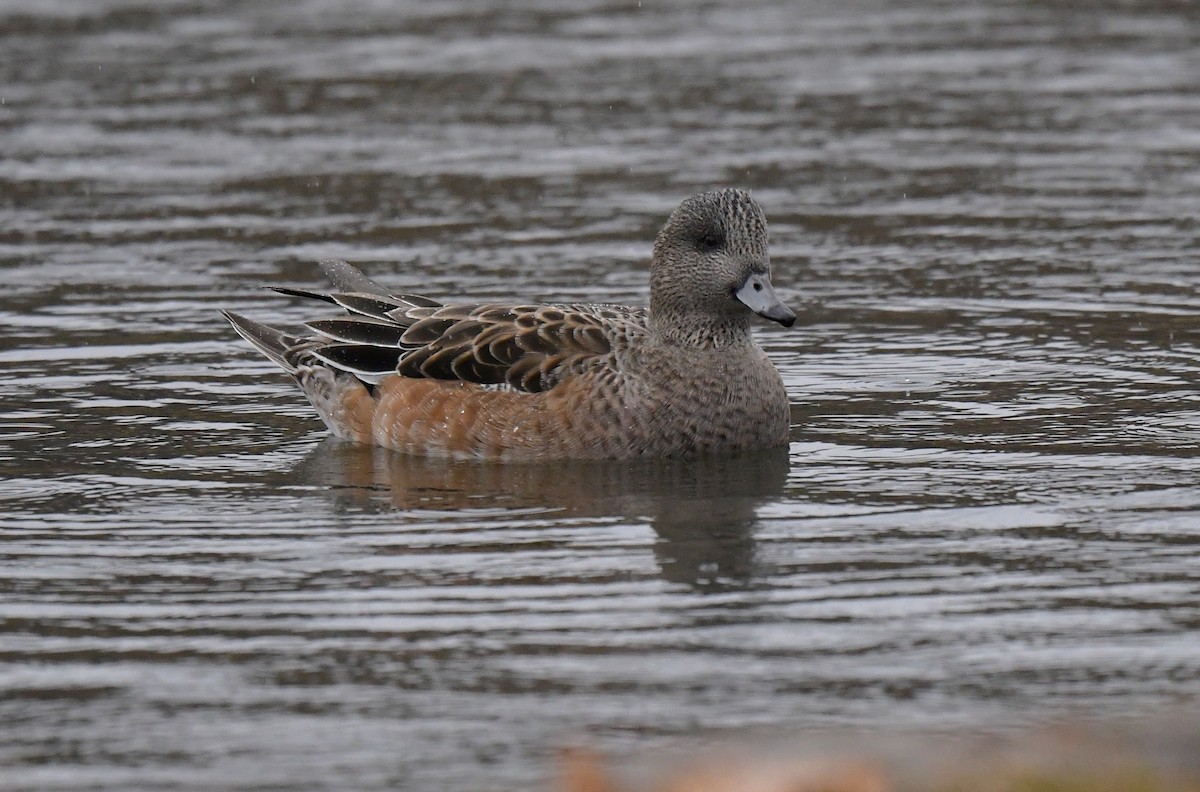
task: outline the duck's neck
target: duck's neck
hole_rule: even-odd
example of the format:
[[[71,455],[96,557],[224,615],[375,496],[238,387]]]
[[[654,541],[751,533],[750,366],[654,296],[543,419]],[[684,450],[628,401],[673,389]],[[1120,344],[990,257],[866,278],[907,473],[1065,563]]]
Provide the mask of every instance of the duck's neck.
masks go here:
[[[649,314],[650,327],[655,336],[667,343],[702,349],[717,349],[752,344],[749,314],[727,316],[718,321],[710,315],[703,315],[666,311],[652,302]]]

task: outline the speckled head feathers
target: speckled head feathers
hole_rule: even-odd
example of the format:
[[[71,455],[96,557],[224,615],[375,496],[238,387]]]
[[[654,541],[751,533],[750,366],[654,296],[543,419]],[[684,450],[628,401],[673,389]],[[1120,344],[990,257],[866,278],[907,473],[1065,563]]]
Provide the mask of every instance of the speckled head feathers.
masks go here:
[[[656,251],[690,245],[696,252],[704,254],[722,250],[730,254],[761,261],[764,269],[768,266],[768,244],[766,219],[760,206],[746,191],[738,189],[727,189],[698,194],[683,201],[670,217],[656,240]]]
[[[770,286],[767,224],[761,207],[745,190],[727,189],[699,194],[687,199],[673,212],[657,237],[651,269],[651,315],[656,329],[683,342],[705,345],[744,341],[749,338],[749,316],[751,311],[788,325],[795,316],[776,299]]]

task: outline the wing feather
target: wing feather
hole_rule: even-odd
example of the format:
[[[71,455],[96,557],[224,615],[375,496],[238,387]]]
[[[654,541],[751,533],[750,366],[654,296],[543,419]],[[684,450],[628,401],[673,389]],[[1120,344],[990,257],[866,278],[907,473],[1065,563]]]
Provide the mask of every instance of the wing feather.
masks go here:
[[[345,262],[327,261],[320,264],[338,291],[323,293],[276,286],[280,293],[324,301],[343,308],[347,315],[310,321],[306,326],[317,335],[295,340],[319,360],[373,383],[390,374],[506,386],[528,392],[544,392],[574,374],[609,363],[615,353],[648,332],[646,310],[621,306],[582,304],[544,305],[509,305],[493,303],[449,305],[418,295],[391,293]]]
[[[394,373],[398,351],[370,345],[331,343],[314,348],[310,351],[313,356],[334,367],[354,374],[367,382],[375,383],[384,377]]]
[[[394,350],[400,350],[400,341],[406,329],[394,323],[375,320],[364,317],[356,318],[340,318],[310,321],[305,326],[321,335],[340,342],[388,347]]]
[[[603,307],[606,316],[591,305],[506,306],[492,305],[446,306],[430,312],[422,312],[402,336],[400,345],[412,348],[402,358],[397,370],[401,375],[463,380],[485,384],[506,383],[517,390],[536,392],[547,390],[568,376],[595,365],[636,336],[646,333],[645,312],[633,309]]]

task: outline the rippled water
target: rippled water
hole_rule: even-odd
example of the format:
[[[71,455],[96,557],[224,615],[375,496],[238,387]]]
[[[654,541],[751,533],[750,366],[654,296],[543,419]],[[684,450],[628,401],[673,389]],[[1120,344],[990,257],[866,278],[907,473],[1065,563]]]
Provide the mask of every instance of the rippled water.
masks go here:
[[[576,738],[619,753],[710,730],[800,733],[836,728],[992,728],[1075,714],[1122,718],[1195,705],[1200,687],[1200,349],[1200,13],[1178,3],[939,2],[573,3],[482,11],[468,3],[66,2],[0,2],[0,262],[6,287],[0,306],[0,763],[7,789],[524,789],[548,774],[554,749]],[[804,315],[803,327],[761,329],[792,395],[794,424],[789,452],[686,463],[496,467],[424,462],[331,442],[288,380],[236,338],[216,313],[223,306],[265,319],[299,319],[304,308],[258,288],[267,282],[317,286],[316,258],[347,257],[395,288],[449,296],[645,302],[647,248],[664,216],[687,194],[729,183],[753,189],[771,220],[776,286]]]

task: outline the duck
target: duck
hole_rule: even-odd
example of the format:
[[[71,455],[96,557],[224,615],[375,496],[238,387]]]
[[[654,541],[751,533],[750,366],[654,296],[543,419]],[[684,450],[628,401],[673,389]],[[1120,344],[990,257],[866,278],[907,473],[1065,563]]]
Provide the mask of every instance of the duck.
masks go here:
[[[320,292],[277,285],[276,292],[325,304],[333,314],[315,318],[298,331],[263,324],[229,311],[221,311],[239,335],[293,378],[332,434],[348,441],[384,447],[408,455],[507,462],[668,457],[753,451],[787,445],[790,428],[789,400],[780,373],[752,335],[752,318],[756,315],[791,328],[797,315],[778,298],[771,282],[766,218],[757,201],[744,189],[722,189],[688,197],[670,215],[655,240],[649,267],[649,307],[585,303],[443,301],[386,289],[343,260],[319,262],[334,289]]]

